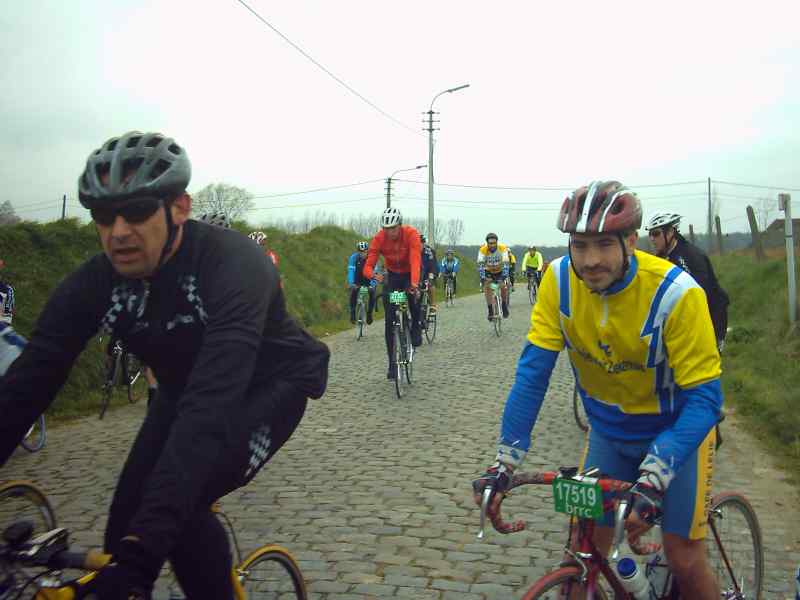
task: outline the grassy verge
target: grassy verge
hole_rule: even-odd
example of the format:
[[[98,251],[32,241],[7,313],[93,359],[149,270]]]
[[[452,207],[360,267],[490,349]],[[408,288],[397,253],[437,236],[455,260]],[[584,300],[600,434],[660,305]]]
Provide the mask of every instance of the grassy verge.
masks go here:
[[[347,261],[359,239],[354,232],[328,226],[315,229],[306,234],[288,234],[279,230],[266,230],[271,247],[280,256],[280,266],[289,312],[312,333],[320,337],[350,328],[346,275]],[[82,225],[74,219],[43,224],[30,222],[0,227],[0,247],[7,266],[1,274],[16,290],[18,312],[13,325],[22,335],[29,335],[49,296],[61,280],[87,259],[101,251],[93,224]],[[64,420],[99,412],[101,399],[99,390],[104,376],[103,345],[94,337],[75,364],[69,378],[47,413],[49,418]],[[461,257],[464,286],[460,286],[460,296],[478,289],[475,262]],[[119,389],[111,403],[118,406],[128,403],[124,390]],[[247,223],[236,223],[237,229],[245,233],[253,230]],[[146,397],[146,387],[142,381],[139,394]],[[382,310],[376,317],[383,318]]]
[[[759,264],[753,256],[744,253],[713,258],[715,269],[722,284],[731,297],[729,312],[729,325],[732,329],[728,336],[723,357],[723,384],[726,406],[744,420],[748,427],[787,471],[794,484],[800,484],[800,414],[798,408],[798,390],[800,386],[800,332],[789,332],[786,263],[785,258],[771,258]]]

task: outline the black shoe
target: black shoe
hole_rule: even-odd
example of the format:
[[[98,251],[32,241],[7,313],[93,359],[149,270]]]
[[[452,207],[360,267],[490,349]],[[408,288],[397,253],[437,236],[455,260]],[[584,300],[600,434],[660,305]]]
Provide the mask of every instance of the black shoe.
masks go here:
[[[387,380],[394,380],[398,377],[397,376],[396,366],[392,365],[390,365],[388,370],[387,373]]]
[[[416,335],[412,333],[412,346],[414,347],[418,347],[422,345],[422,336],[421,332],[417,332]]]
[[[373,323],[373,316],[371,312],[368,312],[366,321],[368,325]]]
[[[493,317],[493,312],[492,307],[488,307],[488,313],[487,320],[492,321]]]
[[[502,309],[503,318],[508,318],[509,314],[509,312],[507,304],[503,304]]]

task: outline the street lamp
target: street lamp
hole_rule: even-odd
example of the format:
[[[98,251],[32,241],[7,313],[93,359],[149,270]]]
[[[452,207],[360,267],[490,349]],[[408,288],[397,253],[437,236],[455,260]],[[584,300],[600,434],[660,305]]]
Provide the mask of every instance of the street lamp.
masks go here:
[[[441,92],[436,95],[431,102],[430,108],[428,112],[429,154],[428,197],[428,239],[431,246],[435,245],[434,234],[434,230],[433,183],[434,179],[433,166],[433,133],[434,129],[433,124],[433,104],[438,97],[446,93],[452,93],[467,88],[471,84],[465,84],[460,86],[448,89]]]
[[[391,204],[391,190],[392,178],[398,173],[402,172],[411,171],[427,167],[429,165],[419,165],[412,168],[398,170],[393,173],[387,178],[386,199],[386,208],[390,208]]]

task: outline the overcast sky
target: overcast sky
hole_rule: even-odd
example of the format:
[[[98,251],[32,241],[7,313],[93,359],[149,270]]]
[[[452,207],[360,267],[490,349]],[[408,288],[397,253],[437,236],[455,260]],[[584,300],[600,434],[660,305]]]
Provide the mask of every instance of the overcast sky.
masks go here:
[[[68,215],[86,214],[76,202],[76,181],[88,154],[108,138],[133,129],[165,132],[187,148],[193,164],[191,191],[221,180],[263,196],[369,181],[375,182],[335,190],[258,199],[250,222],[316,211],[376,214],[384,207],[384,179],[394,171],[429,162],[427,133],[422,131],[422,115],[438,92],[469,82],[470,88],[438,97],[435,105],[440,121],[434,158],[437,219],[463,218],[466,228],[462,243],[478,243],[489,229],[510,243],[558,244],[564,239],[553,227],[565,190],[514,190],[456,186],[573,188],[594,179],[618,179],[638,190],[648,215],[657,210],[681,211],[696,228],[704,229],[707,179],[800,189],[799,2],[533,2],[485,3],[457,1],[356,2],[247,0],[252,9],[336,76],[402,125],[377,111],[316,66],[236,0],[88,1],[74,2],[27,0],[0,15],[0,153],[1,201],[11,200],[21,217],[46,220],[59,217],[61,195],[69,195]],[[777,191],[715,183],[725,229],[745,230],[744,206],[775,197]],[[427,216],[427,171],[397,174],[422,184],[396,182],[394,204],[410,217]],[[658,188],[646,185],[699,182]]]

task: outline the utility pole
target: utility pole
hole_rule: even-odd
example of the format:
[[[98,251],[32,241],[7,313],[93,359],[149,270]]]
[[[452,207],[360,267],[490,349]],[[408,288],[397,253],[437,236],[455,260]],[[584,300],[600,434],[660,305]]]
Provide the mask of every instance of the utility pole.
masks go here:
[[[440,122],[433,119],[435,113],[432,109],[433,102],[431,108],[428,112],[428,126],[427,130],[429,134],[429,149],[428,172],[428,241],[431,247],[435,247],[434,232],[434,193],[433,189],[434,183],[433,152],[433,131],[439,129],[434,127],[434,123]]]
[[[386,179],[386,208],[390,208],[391,206],[391,192],[392,178],[391,176]]]
[[[790,326],[794,326],[797,318],[797,301],[794,240],[793,225],[791,211],[791,198],[790,194],[779,194],[779,209],[785,212],[785,240],[787,260],[788,294],[788,298],[789,320]]]
[[[66,204],[67,195],[65,194],[63,195],[62,206],[62,211],[61,220],[65,220]]]
[[[466,84],[445,90],[439,93],[432,99],[429,110],[427,111],[428,119],[429,144],[428,181],[428,243],[435,248],[435,240],[434,236],[435,228],[434,223],[433,186],[434,182],[433,161],[433,131],[439,128],[434,128],[434,123],[439,123],[434,118],[434,114],[438,114],[433,111],[433,106],[437,98],[443,94],[451,93],[468,88],[471,84]]]

